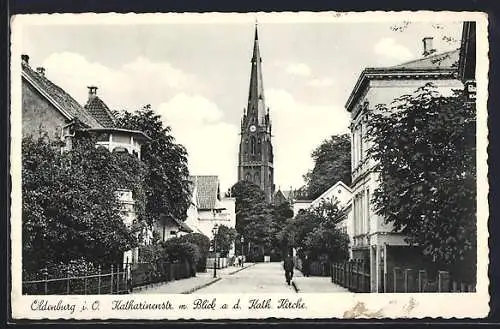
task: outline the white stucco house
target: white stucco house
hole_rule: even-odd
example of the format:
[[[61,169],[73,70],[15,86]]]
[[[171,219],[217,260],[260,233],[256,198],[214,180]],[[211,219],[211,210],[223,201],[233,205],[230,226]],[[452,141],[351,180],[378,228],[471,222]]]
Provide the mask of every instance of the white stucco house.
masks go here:
[[[385,223],[383,218],[376,215],[371,204],[371,199],[378,184],[378,174],[373,169],[375,161],[367,156],[367,149],[371,146],[365,141],[368,119],[367,110],[374,110],[378,104],[389,104],[398,97],[415,92],[420,87],[429,82],[437,86],[440,92],[445,95],[451,94],[453,89],[463,89],[462,83],[457,79],[456,63],[458,63],[459,49],[438,54],[432,46],[432,38],[423,38],[424,49],[422,58],[391,67],[377,68],[365,68],[360,75],[345,105],[346,109],[351,115],[351,141],[352,201],[350,213],[352,224],[351,238],[353,242],[351,252],[354,258],[370,261],[371,291],[376,292],[387,291],[388,284],[386,279],[394,266],[404,266],[416,260],[419,256],[415,249],[408,246],[403,235],[393,232],[393,225]]]
[[[213,229],[216,224],[219,226],[223,225],[234,229],[236,224],[236,214],[235,207],[236,199],[232,197],[222,197],[220,191],[219,176],[211,175],[199,175],[197,176],[189,176],[192,183],[192,203],[187,212],[187,217],[185,223],[193,232],[201,233],[206,236],[211,240],[213,239]],[[228,256],[234,256],[234,245],[230,252]]]

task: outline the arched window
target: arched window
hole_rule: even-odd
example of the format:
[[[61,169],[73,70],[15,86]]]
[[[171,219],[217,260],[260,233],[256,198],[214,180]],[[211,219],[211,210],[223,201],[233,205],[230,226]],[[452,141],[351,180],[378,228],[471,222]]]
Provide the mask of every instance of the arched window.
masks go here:
[[[250,175],[248,172],[245,176],[245,180],[248,181],[252,180],[250,179]]]
[[[251,153],[254,154],[255,154],[256,148],[256,142],[255,137],[251,137]]]
[[[248,152],[248,139],[245,139],[244,144],[244,153],[247,154]]]
[[[260,184],[260,172],[256,172],[254,175],[254,181],[256,184]]]
[[[261,139],[259,139],[258,142],[257,149],[257,153],[260,154],[261,152]]]

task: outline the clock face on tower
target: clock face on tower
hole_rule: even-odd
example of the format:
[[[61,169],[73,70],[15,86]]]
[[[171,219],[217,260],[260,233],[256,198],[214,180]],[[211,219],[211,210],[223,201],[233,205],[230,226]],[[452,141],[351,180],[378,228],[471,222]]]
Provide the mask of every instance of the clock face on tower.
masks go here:
[[[255,132],[256,130],[256,129],[255,125],[251,125],[250,128],[250,132]]]

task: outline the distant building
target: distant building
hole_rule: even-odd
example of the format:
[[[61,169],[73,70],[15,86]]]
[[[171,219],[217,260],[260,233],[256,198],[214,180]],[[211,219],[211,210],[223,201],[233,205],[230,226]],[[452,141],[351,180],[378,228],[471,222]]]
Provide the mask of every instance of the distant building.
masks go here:
[[[389,104],[395,99],[405,94],[410,94],[428,82],[432,82],[444,95],[451,94],[453,89],[462,89],[462,83],[456,78],[459,55],[459,49],[438,54],[432,46],[432,38],[423,38],[423,58],[391,67],[379,68],[367,68],[363,70],[351,93],[345,106],[347,111],[351,113],[352,175],[352,196],[351,215],[353,224],[352,239],[352,257],[359,259],[364,259],[370,262],[371,274],[371,292],[386,292],[387,282],[386,278],[394,266],[402,266],[419,260],[420,254],[416,249],[410,248],[404,240],[405,236],[394,232],[392,224],[385,224],[384,219],[376,215],[371,204],[373,193],[377,187],[378,173],[373,170],[375,161],[366,154],[369,146],[365,140],[368,119],[367,110],[373,110],[379,104]]]
[[[234,229],[236,224],[236,214],[235,207],[236,199],[232,197],[222,197],[220,191],[220,185],[218,176],[212,175],[200,175],[196,176],[189,176],[192,183],[192,201],[187,213],[187,217],[185,223],[193,232],[200,233],[212,240],[213,236],[212,230],[215,225],[223,225]],[[229,255],[234,255],[234,245]]]

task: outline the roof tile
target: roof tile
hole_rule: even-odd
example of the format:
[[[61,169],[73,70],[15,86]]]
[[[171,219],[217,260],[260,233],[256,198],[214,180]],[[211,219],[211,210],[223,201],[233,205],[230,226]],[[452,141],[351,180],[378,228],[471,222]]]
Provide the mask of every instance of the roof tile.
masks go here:
[[[115,126],[115,118],[114,116],[106,104],[97,96],[94,96],[89,99],[87,103],[84,107],[103,127],[109,128]]]
[[[102,128],[102,125],[89,113],[70,95],[61,88],[42,75],[32,70],[30,66],[22,64],[22,72],[39,88],[48,94],[57,104],[63,108],[72,116],[91,128]]]
[[[208,175],[202,175],[200,176],[190,176],[190,180],[196,185],[196,189],[197,193],[196,197],[199,209],[213,209],[217,207],[219,199],[220,199],[219,182],[218,176]]]

